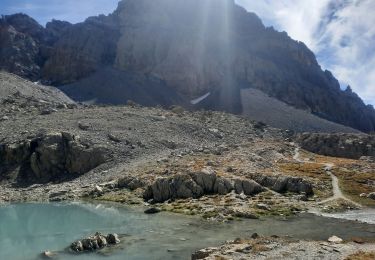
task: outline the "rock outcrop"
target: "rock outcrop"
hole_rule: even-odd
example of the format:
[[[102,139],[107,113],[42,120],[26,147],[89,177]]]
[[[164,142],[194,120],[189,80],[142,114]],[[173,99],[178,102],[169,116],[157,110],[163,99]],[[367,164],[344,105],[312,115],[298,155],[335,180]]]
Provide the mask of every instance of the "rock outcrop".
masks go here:
[[[303,149],[307,150],[311,152],[319,154],[328,156],[350,158],[355,159],[359,159],[366,156],[371,157],[375,156],[375,135],[355,134],[341,134],[339,133],[335,134],[313,133],[305,133],[297,136],[297,141]]]
[[[210,170],[205,169],[200,172],[185,174],[180,174],[170,177],[157,178],[151,185],[147,186],[143,195],[145,200],[151,200],[157,203],[163,202],[172,199],[198,198],[205,195],[215,194],[224,195],[233,191],[238,194],[242,194],[249,196],[253,196],[266,190],[265,186],[279,193],[291,192],[294,193],[303,193],[307,195],[313,195],[312,184],[301,178],[287,176],[271,177],[260,175],[253,178],[255,179],[239,178],[240,177],[226,178],[217,176],[215,172]]]
[[[192,107],[229,111],[240,114],[244,113],[242,104],[243,94],[241,90],[251,88],[257,89],[296,108],[305,110],[325,119],[368,132],[375,130],[375,111],[372,106],[366,106],[360,98],[349,89],[342,91],[338,82],[329,71],[322,71],[314,55],[303,43],[292,40],[285,32],[278,32],[271,28],[266,28],[255,14],[246,11],[231,0],[195,0],[187,1],[165,0],[122,0],[113,14],[106,16],[90,17],[85,22],[74,25],[53,20],[45,29],[25,15],[6,16],[0,20],[0,68],[7,70],[32,79],[42,79],[59,86],[68,83],[75,83],[67,89],[73,95],[83,101],[92,100],[105,103],[119,103],[114,95],[110,96],[103,95],[108,87],[99,80],[91,80],[94,92],[90,92],[87,81],[80,83],[88,77],[106,77],[100,73],[104,67],[111,68],[105,73],[124,73],[125,80],[111,88],[121,95],[121,102],[125,103],[131,90],[141,88],[134,97],[136,103],[142,103],[143,96],[158,95],[159,89],[168,94],[168,89],[175,98],[169,100],[186,106],[190,100],[201,100]],[[157,87],[155,92],[150,92],[145,86],[150,84]],[[162,105],[170,105],[159,98],[155,99]],[[121,87],[126,89],[122,95]]]
[[[32,80],[37,80],[41,79],[43,66],[48,57],[50,56],[53,44],[58,40],[63,32],[71,26],[70,23],[53,20],[47,24],[46,28],[43,27],[30,17],[24,14],[16,14],[4,16],[0,19],[0,68]]]
[[[88,237],[81,240],[78,240],[72,243],[70,247],[70,250],[76,253],[89,252],[96,251],[104,248],[108,246],[115,245],[121,242],[117,234],[108,234],[107,236],[103,235],[100,233],[95,233],[95,235],[91,236]]]
[[[19,176],[23,176],[22,181],[37,182],[45,182],[62,179],[73,178],[85,173],[105,162],[107,158],[107,151],[102,147],[97,147],[81,141],[79,137],[66,133],[53,133],[41,136],[34,139],[25,141],[19,144],[4,144],[0,145],[0,176],[4,176],[11,171],[18,168]]]
[[[298,177],[284,176],[272,176],[260,175],[256,174],[258,175],[253,175],[253,177],[258,183],[275,191],[279,193],[291,192],[296,193],[303,193],[307,195],[312,195],[313,193],[313,187],[311,183],[303,179]]]

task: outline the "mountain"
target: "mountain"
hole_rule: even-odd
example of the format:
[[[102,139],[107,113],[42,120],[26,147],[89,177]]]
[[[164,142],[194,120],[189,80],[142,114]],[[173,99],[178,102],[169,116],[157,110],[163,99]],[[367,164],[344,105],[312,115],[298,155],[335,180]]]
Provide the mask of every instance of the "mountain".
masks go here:
[[[53,21],[43,28],[29,17],[19,14],[2,17],[0,24],[0,68],[34,80],[39,79],[57,86],[83,101],[90,100],[106,103],[117,103],[131,99],[139,103],[148,105],[154,94],[158,95],[153,102],[163,105],[180,104],[186,107],[228,111],[237,114],[252,115],[255,111],[246,111],[244,89],[257,89],[270,97],[295,108],[331,121],[367,132],[375,131],[375,111],[373,107],[365,104],[350,88],[342,92],[338,82],[331,72],[322,70],[313,54],[302,42],[294,41],[284,32],[278,32],[272,28],[266,28],[254,13],[250,13],[230,0],[122,0],[113,14],[87,18],[85,22],[73,25],[59,21]],[[106,85],[102,79],[111,78],[113,73],[121,81],[121,85],[109,81]],[[104,92],[116,92],[104,97]]]

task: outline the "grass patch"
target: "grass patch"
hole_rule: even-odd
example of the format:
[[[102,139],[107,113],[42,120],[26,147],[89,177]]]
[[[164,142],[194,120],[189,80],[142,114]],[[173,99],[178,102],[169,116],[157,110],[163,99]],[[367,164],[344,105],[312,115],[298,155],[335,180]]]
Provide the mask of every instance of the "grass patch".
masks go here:
[[[375,192],[373,186],[369,183],[375,183],[375,172],[365,172],[357,171],[339,167],[334,169],[333,168],[333,173],[338,177],[340,182],[339,184],[342,191],[354,201],[366,206],[370,206],[375,207],[375,200],[370,199],[366,197],[360,197],[360,194],[365,193]]]
[[[358,252],[347,257],[345,260],[371,260],[375,259],[375,252],[365,252],[362,251]]]
[[[298,177],[302,177],[317,178],[320,180],[326,180],[330,181],[330,177],[325,173],[323,165],[316,163],[279,163],[278,166],[279,168],[289,175]]]
[[[311,162],[308,163],[278,163],[277,166],[279,167],[280,171],[290,176],[306,178],[313,180],[314,188],[314,193],[323,199],[332,195],[332,190],[326,188],[331,186],[331,180],[330,176],[326,173],[322,164]]]

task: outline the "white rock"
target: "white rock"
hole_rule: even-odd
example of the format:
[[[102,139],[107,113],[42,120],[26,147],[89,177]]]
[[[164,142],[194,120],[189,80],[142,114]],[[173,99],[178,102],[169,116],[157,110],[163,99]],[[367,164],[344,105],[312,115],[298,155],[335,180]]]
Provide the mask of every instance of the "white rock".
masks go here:
[[[104,192],[103,191],[103,190],[100,186],[96,185],[95,188],[95,192],[100,193]]]
[[[335,243],[342,243],[343,241],[344,240],[336,236],[330,236],[332,237],[328,238],[328,242]]]

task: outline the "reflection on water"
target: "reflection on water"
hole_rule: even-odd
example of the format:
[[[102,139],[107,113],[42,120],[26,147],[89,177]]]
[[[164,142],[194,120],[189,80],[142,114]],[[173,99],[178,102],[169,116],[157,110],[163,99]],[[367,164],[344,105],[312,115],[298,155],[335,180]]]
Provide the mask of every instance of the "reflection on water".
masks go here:
[[[122,259],[189,259],[192,252],[199,248],[218,245],[226,240],[250,235],[255,232],[265,235],[289,235],[297,238],[312,239],[326,239],[333,234],[348,239],[354,236],[373,237],[375,233],[375,225],[363,224],[350,221],[321,217],[309,214],[286,219],[279,219],[247,220],[224,224],[210,223],[197,218],[165,213],[154,215],[144,215],[140,209],[122,207],[118,208],[112,205],[77,204],[19,204],[4,206],[0,206],[0,259],[11,259],[16,260],[37,259],[37,255],[44,250],[58,251],[64,249],[73,241],[96,232],[109,233],[113,232],[130,235],[124,239],[123,249],[116,251],[109,257],[104,257],[109,260]],[[103,256],[95,254],[86,254],[78,256],[61,255],[59,259],[102,259]]]

